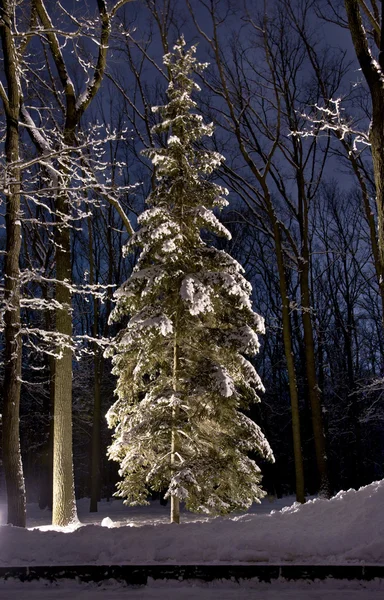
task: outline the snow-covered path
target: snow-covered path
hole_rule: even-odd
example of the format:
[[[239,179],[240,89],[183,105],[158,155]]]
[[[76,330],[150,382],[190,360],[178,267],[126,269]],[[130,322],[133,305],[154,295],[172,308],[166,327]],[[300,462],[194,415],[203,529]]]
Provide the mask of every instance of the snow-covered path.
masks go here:
[[[384,596],[384,581],[379,581],[363,584],[356,582],[343,582],[327,581],[314,583],[300,582],[277,582],[270,584],[251,582],[241,585],[220,582],[208,585],[179,583],[173,582],[155,583],[144,588],[130,588],[113,585],[98,587],[75,584],[74,582],[62,583],[58,588],[44,587],[41,583],[23,584],[12,582],[8,582],[0,584],[0,600],[132,600],[307,600],[382,600]]]

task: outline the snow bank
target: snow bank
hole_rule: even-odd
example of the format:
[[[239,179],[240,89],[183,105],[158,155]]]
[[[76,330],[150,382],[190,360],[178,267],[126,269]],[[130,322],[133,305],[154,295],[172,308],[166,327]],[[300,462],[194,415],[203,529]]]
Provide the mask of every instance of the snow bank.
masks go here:
[[[70,533],[59,531],[26,530],[4,525],[0,529],[0,566],[99,564],[174,564],[266,563],[337,564],[351,563],[384,564],[384,480],[369,485],[357,491],[341,492],[330,500],[316,499],[301,505],[296,504],[268,514],[246,514],[228,519],[218,518],[208,522],[187,523],[179,525],[161,524],[136,527],[130,524],[115,527],[95,525],[82,526]]]

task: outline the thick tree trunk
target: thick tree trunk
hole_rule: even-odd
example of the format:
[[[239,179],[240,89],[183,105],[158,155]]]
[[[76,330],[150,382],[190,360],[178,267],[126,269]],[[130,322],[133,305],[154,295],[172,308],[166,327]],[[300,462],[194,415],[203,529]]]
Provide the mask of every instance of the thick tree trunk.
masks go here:
[[[69,345],[72,339],[71,292],[69,287],[72,279],[71,274],[70,230],[65,220],[69,215],[70,211],[67,197],[63,195],[57,198],[56,205],[56,230],[55,234],[56,250],[56,301],[60,304],[60,308],[56,310],[56,332],[63,338],[58,347],[61,356],[55,360],[54,401],[54,429],[53,452],[53,505],[52,524],[60,526],[65,526],[77,520],[73,472],[72,437],[72,351]]]
[[[356,55],[370,91],[372,103],[372,120],[370,130],[370,138],[376,193],[377,221],[377,238],[378,252],[376,252],[376,244],[373,217],[369,214],[368,221],[370,225],[373,254],[374,254],[376,271],[378,276],[382,303],[384,308],[384,279],[383,275],[384,265],[384,157],[383,153],[384,143],[384,90],[382,80],[382,74],[384,70],[384,2],[381,3],[381,23],[377,22],[377,26],[380,30],[380,39],[376,36],[375,42],[379,47],[379,60],[380,72],[372,58],[372,52],[369,47],[369,40],[362,18],[363,4],[358,0],[344,0],[347,17],[353,45],[355,49]]]
[[[22,347],[20,316],[20,278],[19,261],[21,245],[20,202],[20,170],[12,166],[19,158],[19,134],[18,123],[20,104],[20,96],[18,64],[12,33],[13,29],[12,23],[13,5],[6,1],[1,1],[2,17],[4,24],[0,26],[5,72],[8,88],[8,101],[5,105],[6,121],[6,137],[5,148],[7,168],[6,205],[6,252],[4,273],[5,281],[4,299],[5,303],[4,324],[4,354],[3,419],[3,459],[7,491],[8,511],[8,523],[22,527],[26,526],[26,506],[25,489],[19,437],[19,416],[21,381]]]
[[[384,90],[380,90],[381,97],[377,97],[374,106],[372,124],[370,134],[370,138],[375,180],[376,192],[377,215],[378,235],[378,244],[379,248],[381,265],[384,265],[384,156],[383,152],[384,144]],[[383,286],[383,280],[379,281]]]
[[[346,142],[343,139],[341,133],[338,136],[342,142],[346,150],[354,172],[357,178],[362,194],[363,206],[366,219],[369,229],[370,241],[378,284],[381,302],[382,316],[382,320],[384,325],[384,271],[383,252],[379,249],[379,245],[375,217],[371,204],[371,197],[363,174],[359,166],[359,163],[354,153],[350,152],[350,148]],[[375,148],[375,154],[377,154],[377,148]],[[383,158],[379,155],[379,161]]]
[[[7,209],[6,224],[6,230],[7,238],[5,268],[5,298],[6,308],[4,318],[4,356],[3,417],[3,459],[7,491],[8,513],[7,522],[20,527],[26,527],[26,502],[19,434],[19,416],[21,381],[22,345],[20,326],[20,284],[19,259],[21,235],[20,219],[19,174],[17,170],[10,170],[9,175],[11,180],[18,182],[10,186],[6,202]],[[14,143],[18,144],[17,139],[12,134],[7,137],[7,160],[10,155],[9,151]]]
[[[382,0],[381,29],[380,43],[379,62],[381,73],[381,77],[379,82],[376,81],[376,86],[371,86],[372,100],[372,120],[370,133],[370,137],[376,189],[376,199],[378,215],[378,235],[381,265],[384,265],[384,157],[383,153],[384,145],[384,92],[382,80],[382,73],[384,73],[384,2]],[[384,282],[381,280],[381,286],[383,286]]]

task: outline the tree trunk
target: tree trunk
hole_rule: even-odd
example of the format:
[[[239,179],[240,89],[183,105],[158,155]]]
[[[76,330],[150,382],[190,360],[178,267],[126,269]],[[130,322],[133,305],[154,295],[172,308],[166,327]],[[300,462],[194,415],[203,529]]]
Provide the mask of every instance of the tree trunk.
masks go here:
[[[172,419],[171,442],[171,474],[173,475],[177,449],[177,433],[176,429],[177,415],[177,407],[172,407]],[[177,322],[178,318],[176,317],[175,324],[174,347],[173,374],[173,391],[177,393],[178,364],[178,352],[177,329]],[[171,495],[171,500],[170,519],[171,523],[180,523],[180,502],[178,497],[174,495]]]
[[[291,406],[293,443],[296,486],[296,498],[298,502],[305,503],[305,488],[300,426],[300,417],[296,375],[293,355],[291,327],[289,312],[289,301],[287,287],[286,277],[279,225],[276,219],[272,216],[276,258],[278,267],[280,293],[282,301],[282,320],[284,349],[287,367]]]
[[[304,337],[306,378],[311,409],[311,417],[317,468],[319,479],[319,494],[325,497],[330,497],[331,493],[328,470],[321,401],[321,392],[317,380],[315,350],[313,327],[311,314],[312,306],[310,290],[310,251],[309,228],[309,200],[307,196],[304,175],[304,168],[297,168],[296,176],[298,196],[298,217],[301,240],[301,255],[299,259],[299,274],[301,298],[301,313]],[[294,151],[295,163],[302,166],[302,157],[301,147],[295,140]]]
[[[372,251],[381,300],[382,318],[383,326],[384,324],[384,270],[383,253],[379,246],[377,231],[374,213],[371,204],[371,199],[369,191],[358,161],[356,157],[345,140],[344,141],[341,132],[338,136],[347,152],[348,157],[351,163],[354,172],[356,176],[362,193],[363,207],[366,219],[369,229],[370,242]],[[377,148],[375,148],[375,154],[377,154]],[[381,156],[379,156],[379,161],[381,160]]]
[[[352,485],[357,490],[361,484],[361,471],[360,467],[361,451],[361,443],[360,420],[358,401],[358,394],[352,394],[355,390],[355,371],[353,359],[353,333],[355,329],[355,319],[353,306],[350,291],[350,285],[348,267],[345,257],[343,263],[344,276],[346,287],[345,299],[347,310],[347,322],[344,331],[344,351],[347,361],[347,378],[348,382],[347,391],[347,400],[349,401],[348,410],[351,418],[351,422],[354,433],[354,442],[352,468],[352,475],[351,479]]]
[[[373,116],[370,137],[376,193],[378,236],[378,241],[381,265],[384,265],[384,157],[383,153],[384,143],[384,91],[380,89],[380,97],[377,97],[373,107]],[[383,284],[382,278],[379,283]]]
[[[46,438],[42,450],[42,461],[40,475],[39,498],[39,508],[43,510],[47,508],[52,511],[53,481],[53,432],[54,434],[53,423],[54,391],[54,377],[55,361],[53,355],[46,355],[46,366],[48,374],[49,384],[49,396],[43,400],[43,407],[45,416],[49,422],[44,429],[44,434]],[[45,310],[45,325],[46,331],[54,331],[54,319],[51,311]],[[42,295],[48,302],[51,298],[51,286],[47,285],[42,287]]]
[[[90,494],[90,512],[98,512],[98,507],[97,505],[100,498],[100,462],[101,454],[100,450],[101,438],[101,387],[103,359],[99,349],[97,343],[93,343],[93,350],[94,354],[93,358],[94,370],[94,398],[91,449],[91,471]],[[90,268],[89,279],[90,285],[94,285],[95,281],[95,264],[93,252],[93,239],[92,224],[89,217],[88,222],[89,248],[89,262]],[[93,316],[92,335],[95,340],[98,335],[98,326],[99,314],[98,299],[93,295]]]
[[[384,265],[384,158],[383,154],[384,142],[384,93],[382,79],[378,83],[376,80],[376,86],[371,86],[372,100],[372,120],[370,133],[370,137],[376,189],[376,199],[378,215],[378,236],[381,264]],[[384,2],[382,0],[380,48],[379,57],[379,63],[381,71],[381,76],[384,71]],[[380,283],[383,285],[384,283],[381,279]]]
[[[170,522],[180,524],[180,502],[178,497],[174,495],[171,495]],[[171,452],[171,468],[173,472],[173,470],[175,461],[176,443],[177,445],[175,428],[173,425],[172,429]],[[172,415],[174,421],[176,418],[176,409],[173,409],[173,413]]]
[[[20,201],[20,170],[12,165],[19,160],[19,134],[18,123],[20,104],[20,92],[17,55],[12,35],[13,27],[12,20],[13,8],[12,3],[2,0],[0,4],[4,24],[0,26],[5,72],[8,88],[8,101],[5,105],[6,121],[6,135],[5,148],[7,168],[6,205],[6,252],[4,272],[5,280],[4,298],[5,302],[4,325],[4,351],[3,422],[3,459],[7,491],[8,511],[7,522],[17,526],[26,527],[26,500],[19,434],[19,416],[21,381],[22,347],[20,316],[20,274],[19,263],[21,244]]]
[[[22,345],[20,326],[20,283],[19,260],[21,233],[20,220],[19,172],[15,169],[9,171],[10,180],[18,182],[10,186],[6,201],[6,233],[7,237],[5,267],[5,298],[6,308],[4,316],[4,352],[3,423],[3,459],[7,491],[8,513],[7,522],[20,527],[26,527],[26,504],[25,491],[19,434],[19,416],[21,381]],[[7,158],[8,162],[15,160],[15,156],[10,160],[13,144],[18,144],[17,138],[12,132],[7,138]]]
[[[384,69],[384,1],[381,7],[381,22],[376,22],[380,30],[380,39],[375,40],[379,48],[379,70],[372,59],[372,53],[369,47],[369,41],[362,17],[362,3],[358,0],[344,0],[348,23],[355,52],[370,91],[372,103],[372,120],[370,128],[370,139],[376,192],[378,253],[379,257],[375,251],[375,240],[372,244],[375,260],[375,264],[379,282],[381,298],[384,306],[384,282],[383,278],[384,258],[384,158],[383,154],[384,140],[384,92],[382,80]],[[376,237],[372,233],[373,218],[369,218],[371,233],[371,241]]]
[[[56,301],[61,305],[56,311],[56,333],[63,337],[57,349],[61,356],[55,360],[54,398],[54,429],[53,452],[53,504],[52,525],[65,526],[77,520],[73,472],[72,437],[72,351],[69,345],[72,341],[71,292],[69,286],[72,280],[71,273],[70,231],[65,219],[69,217],[70,211],[67,197],[63,194],[56,199],[56,229],[55,233],[56,251]]]
[[[311,415],[317,467],[320,480],[319,485],[319,491],[322,496],[330,497],[331,493],[328,475],[327,459],[320,394],[320,390],[318,385],[316,371],[313,328],[310,310],[311,305],[310,301],[309,278],[309,252],[305,251],[303,256],[302,267],[300,273],[302,316],[304,335],[306,362],[306,371],[308,390],[311,409]]]
[[[294,354],[292,344],[292,335],[290,317],[290,310],[283,250],[280,227],[279,222],[276,216],[269,192],[265,184],[264,189],[264,197],[273,231],[274,245],[279,278],[279,289],[282,302],[282,320],[284,351],[287,365],[287,370],[291,405],[292,433],[295,471],[296,495],[297,502],[305,503],[305,485],[303,459],[301,442],[300,415],[295,364],[294,363]]]
[[[53,426],[54,389],[54,375],[55,361],[53,357],[49,355],[48,359],[49,379],[49,385],[50,391],[49,396],[46,402],[44,400],[45,414],[49,421],[47,427],[45,428],[46,442],[44,443],[42,461],[40,480],[39,497],[39,508],[52,510],[53,482],[52,476],[53,464],[53,435],[54,431]]]
[[[100,499],[100,485],[101,481],[100,472],[100,466],[101,454],[100,450],[101,438],[101,390],[102,370],[103,360],[99,350],[95,348],[94,363],[94,402],[93,411],[92,434],[91,461],[91,471],[90,512],[98,512],[98,502]]]

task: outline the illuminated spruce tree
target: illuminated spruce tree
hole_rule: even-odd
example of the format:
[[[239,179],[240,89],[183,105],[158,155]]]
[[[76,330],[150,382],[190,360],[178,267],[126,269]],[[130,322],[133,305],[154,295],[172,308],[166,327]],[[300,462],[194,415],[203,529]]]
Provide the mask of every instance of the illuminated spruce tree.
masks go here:
[[[205,125],[190,94],[199,88],[191,78],[191,72],[205,67],[195,61],[195,47],[187,51],[182,37],[171,52],[163,57],[170,76],[167,105],[154,108],[161,113],[162,121],[153,130],[168,133],[167,147],[144,151],[156,167],[157,185],[147,200],[148,208],[139,219],[139,228],[127,245],[127,251],[140,247],[141,253],[131,276],[116,293],[117,304],[111,319],[129,318],[128,324],[117,336],[108,353],[113,356],[113,371],[118,377],[117,400],[107,414],[109,425],[115,429],[113,442],[109,449],[110,458],[120,462],[120,480],[117,493],[129,505],[146,504],[149,491],[167,489],[166,496],[171,498],[171,522],[180,522],[180,500],[191,511],[223,514],[236,509],[246,509],[265,494],[260,487],[260,468],[247,454],[254,452],[273,461],[273,454],[260,428],[244,414],[250,404],[259,401],[258,392],[263,386],[253,366],[244,356],[257,354],[259,346],[257,334],[264,331],[263,319],[253,311],[250,299],[251,286],[243,276],[243,267],[225,252],[207,244],[201,237],[202,230],[230,238],[230,234],[217,218],[212,210],[225,206],[227,190],[209,180],[209,176],[224,158],[220,154],[196,148],[202,136],[212,135],[212,124]]]

